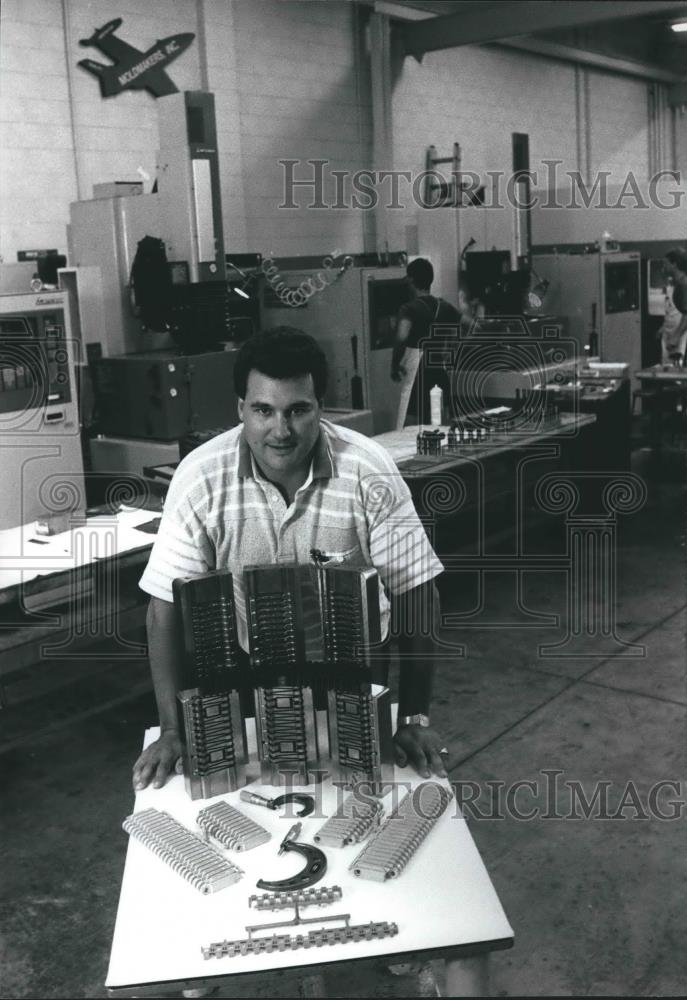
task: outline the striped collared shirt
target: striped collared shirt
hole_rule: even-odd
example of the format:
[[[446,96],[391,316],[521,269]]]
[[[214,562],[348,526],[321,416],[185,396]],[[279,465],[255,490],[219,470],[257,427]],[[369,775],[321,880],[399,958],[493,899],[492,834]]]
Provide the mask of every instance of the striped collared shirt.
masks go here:
[[[263,477],[248,447],[240,425],[208,441],[187,455],[178,466],[167,494],[159,530],[140,587],[150,595],[171,602],[173,579],[187,578],[220,568],[232,572],[241,647],[248,650],[242,571],[246,566],[285,563],[310,564],[312,548],[318,549],[333,562],[377,569],[380,581],[380,608],[383,637],[388,633],[390,603],[387,595],[400,595],[436,577],[443,570],[415,510],[409,490],[389,454],[374,441],[354,431],[323,420],[308,476],[288,506],[278,488]]]

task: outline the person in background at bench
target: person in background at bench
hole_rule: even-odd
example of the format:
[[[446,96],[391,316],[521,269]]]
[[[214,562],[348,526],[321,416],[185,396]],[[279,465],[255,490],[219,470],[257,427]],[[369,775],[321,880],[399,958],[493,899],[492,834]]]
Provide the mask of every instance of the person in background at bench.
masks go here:
[[[446,373],[441,370],[434,371],[426,378],[419,372],[423,359],[422,343],[430,337],[434,326],[441,324],[455,326],[457,333],[461,320],[461,314],[467,312],[468,306],[463,290],[460,294],[461,311],[445,300],[431,295],[430,289],[435,276],[431,261],[419,257],[408,264],[406,274],[412,295],[412,299],[401,307],[397,321],[396,340],[392,354],[390,375],[392,380],[401,383],[401,394],[395,429],[403,429],[408,411],[414,414],[420,424],[430,422],[429,392],[435,380],[444,391],[444,400],[448,401],[449,384]]]
[[[299,330],[283,327],[251,337],[241,348],[233,371],[241,424],[194,449],[178,465],[167,496],[159,530],[140,585],[151,597],[147,618],[150,663],[160,720],[161,737],[141,754],[133,768],[133,788],[162,787],[181,754],[176,701],[180,672],[180,651],[176,641],[172,581],[180,576],[186,578],[223,568],[233,573],[240,645],[248,651],[242,573],[245,566],[290,562],[309,563],[313,549],[319,549],[329,560],[377,569],[383,635],[388,634],[390,614],[396,616],[400,660],[398,726],[394,739],[398,765],[410,762],[423,777],[445,776],[442,741],[428,721],[435,653],[433,636],[420,634],[411,623],[422,621],[421,607],[438,614],[438,597],[434,581],[443,569],[416,513],[409,490],[389,454],[371,439],[320,418],[327,379],[327,361],[316,340]]]
[[[665,290],[665,318],[657,334],[661,341],[662,364],[676,363],[680,366],[684,364],[687,345],[687,251],[681,248],[675,248],[665,255],[664,266],[668,279]]]

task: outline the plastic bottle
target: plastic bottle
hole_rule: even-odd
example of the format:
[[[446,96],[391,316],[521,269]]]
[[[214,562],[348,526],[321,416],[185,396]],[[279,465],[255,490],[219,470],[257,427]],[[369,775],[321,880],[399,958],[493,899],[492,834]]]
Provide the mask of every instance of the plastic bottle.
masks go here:
[[[443,391],[439,386],[435,385],[430,392],[430,414],[432,426],[441,426],[442,422],[443,396]]]

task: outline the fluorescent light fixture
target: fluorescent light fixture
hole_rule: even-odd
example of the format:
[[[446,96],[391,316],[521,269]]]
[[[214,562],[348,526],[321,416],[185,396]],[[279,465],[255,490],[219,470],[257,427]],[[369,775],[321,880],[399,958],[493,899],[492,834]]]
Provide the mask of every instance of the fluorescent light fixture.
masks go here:
[[[687,32],[687,18],[679,21],[674,22],[670,25],[672,32],[680,33]]]
[[[244,298],[245,299],[250,299],[250,295],[243,290],[242,288],[238,287],[234,287],[233,291],[238,295]]]

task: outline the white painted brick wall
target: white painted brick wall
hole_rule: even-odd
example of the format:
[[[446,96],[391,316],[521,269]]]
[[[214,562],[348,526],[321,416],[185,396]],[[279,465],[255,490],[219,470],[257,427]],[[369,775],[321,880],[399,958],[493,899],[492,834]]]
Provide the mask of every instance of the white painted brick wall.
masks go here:
[[[542,160],[555,157],[563,161],[562,170],[576,168],[576,145],[574,127],[574,70],[571,66],[497,47],[466,47],[426,55],[421,64],[406,58],[393,98],[394,168],[415,173],[424,169],[427,146],[434,145],[440,158],[452,155],[454,141],[461,143],[462,169],[484,176],[487,171],[512,171],[512,132],[524,132],[530,136],[530,168],[543,176]],[[490,209],[488,220],[484,211],[467,210],[461,216],[462,242],[473,236],[482,249],[492,247],[487,231],[510,232],[510,211]],[[406,225],[416,222],[416,211],[409,198],[405,212],[393,212],[394,245],[402,245]],[[439,171],[450,170],[450,164]]]
[[[360,213],[352,210],[327,211],[308,208],[312,192],[299,188],[293,199],[302,207],[292,211],[277,208],[283,200],[283,170],[278,161],[285,158],[302,161],[295,171],[296,178],[313,175],[307,159],[328,159],[330,168],[352,170],[371,166],[369,132],[363,127],[370,114],[370,95],[362,94],[363,112],[358,106],[353,47],[353,13],[350,4],[340,2],[308,3],[265,0],[260,3],[234,5],[236,31],[241,43],[237,55],[248,249],[276,255],[326,254],[338,248],[354,253],[363,250],[363,221]]]
[[[641,184],[648,180],[649,156],[648,117],[648,90],[646,81],[624,78],[613,74],[595,71],[590,77],[590,105],[593,110],[591,125],[592,170],[611,170],[609,182],[622,184],[629,170]]]
[[[687,178],[687,106],[682,110],[678,109],[676,116],[676,139],[677,169],[682,172],[683,178]]]
[[[575,80],[573,65],[504,48],[486,46],[461,48],[427,55],[421,64],[406,58],[394,95],[394,164],[397,169],[422,170],[427,146],[436,145],[439,156],[450,156],[454,140],[461,144],[463,168],[479,172],[500,169],[510,173],[512,161],[511,132],[524,132],[530,136],[530,166],[545,181],[544,159],[560,159],[560,173],[585,167],[577,162]],[[609,186],[622,184],[630,170],[644,187],[648,179],[647,83],[602,71],[589,70],[591,172],[610,171]],[[491,245],[486,236],[489,225],[503,237],[512,230],[513,210],[506,210],[498,220],[492,213],[468,210],[461,215],[462,244],[473,235],[482,249]],[[405,213],[394,213],[393,232],[402,242],[405,226],[414,221],[415,211],[409,205]],[[681,138],[678,143],[684,165],[686,142]],[[596,230],[583,238],[597,238]],[[506,237],[502,248],[509,249]]]
[[[306,207],[311,192],[296,191],[297,211],[281,210],[283,175],[278,159],[302,160],[297,175],[309,174],[308,158],[328,159],[330,169],[354,170],[371,167],[371,98],[366,74],[357,82],[353,45],[353,8],[347,0],[204,0],[207,65],[210,90],[215,94],[226,248],[232,252],[259,251],[280,256],[363,250],[364,213],[353,209],[321,211]],[[69,0],[68,64],[59,0],[3,0],[0,10],[0,116],[2,211],[0,218],[0,254],[13,261],[19,247],[49,245],[65,251],[69,201],[91,196],[94,183],[136,179],[139,166],[153,177],[159,141],[156,101],[146,92],[128,92],[103,101],[97,80],[75,64],[84,57],[107,61],[98,51],[78,44],[115,15],[124,18],[119,35],[143,50],[165,35],[198,30],[196,0]],[[421,64],[406,58],[393,93],[393,166],[417,173],[424,168],[426,146],[435,144],[441,155],[449,155],[454,141],[461,142],[464,170],[511,170],[511,132],[529,133],[532,169],[540,169],[543,158],[560,158],[563,170],[576,169],[574,67],[500,47],[470,47],[427,55]],[[593,169],[632,170],[645,179],[648,163],[645,84],[596,71],[590,75],[593,116],[591,146]],[[198,89],[202,78],[199,38],[169,69],[179,89]],[[407,224],[415,218],[412,204],[405,211],[391,213],[391,248],[404,248]],[[468,218],[482,239],[504,230],[503,221],[475,211]],[[683,115],[678,140],[678,161],[687,170],[687,120]],[[68,65],[74,86],[69,109]],[[325,187],[325,198],[334,198],[331,180]]]

